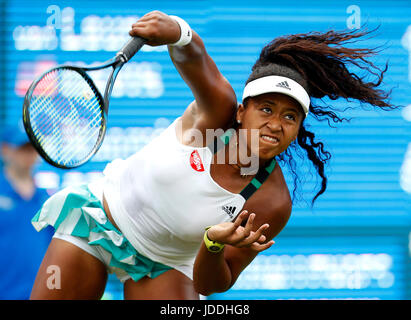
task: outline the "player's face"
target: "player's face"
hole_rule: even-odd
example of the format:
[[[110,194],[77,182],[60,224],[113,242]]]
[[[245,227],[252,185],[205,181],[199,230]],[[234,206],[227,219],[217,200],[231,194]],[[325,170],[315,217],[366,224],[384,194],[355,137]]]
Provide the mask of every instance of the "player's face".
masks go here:
[[[241,121],[240,129],[246,129],[247,139],[247,147],[250,152],[255,155],[258,153],[260,160],[266,160],[270,159],[286,150],[287,148],[297,137],[300,126],[304,118],[302,109],[298,102],[289,96],[277,93],[269,93],[253,97],[248,99],[246,107],[240,105],[237,115],[237,120]],[[258,132],[258,145],[252,145],[252,131]],[[248,129],[259,129],[257,131]]]

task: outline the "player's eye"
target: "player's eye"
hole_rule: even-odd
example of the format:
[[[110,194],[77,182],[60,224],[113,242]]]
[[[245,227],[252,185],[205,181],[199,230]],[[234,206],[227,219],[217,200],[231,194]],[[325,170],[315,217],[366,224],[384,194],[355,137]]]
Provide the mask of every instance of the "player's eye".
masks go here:
[[[272,111],[270,107],[262,107],[261,110],[262,111],[265,113],[270,114],[272,113]]]
[[[296,120],[296,116],[293,114],[286,114],[285,117],[287,120],[295,121]]]

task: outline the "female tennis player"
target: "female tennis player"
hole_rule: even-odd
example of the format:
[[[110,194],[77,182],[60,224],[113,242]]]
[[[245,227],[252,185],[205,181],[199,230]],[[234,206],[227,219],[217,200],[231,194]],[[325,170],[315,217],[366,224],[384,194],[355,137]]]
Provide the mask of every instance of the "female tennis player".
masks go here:
[[[275,236],[284,228],[291,214],[292,200],[277,159],[292,163],[291,148],[303,148],[323,182],[313,201],[325,191],[327,180],[324,174],[324,166],[330,155],[303,124],[308,115],[336,122],[343,120],[332,107],[315,105],[313,99],[323,97],[353,99],[384,109],[394,108],[386,101],[389,95],[378,89],[385,74],[366,59],[374,51],[370,49],[350,49],[343,45],[365,35],[360,31],[315,33],[286,36],[276,39],[264,47],[248,79],[239,106],[234,91],[208,54],[200,37],[184,20],[156,11],[145,15],[132,26],[130,35],[144,37],[151,46],[168,45],[170,56],[176,68],[193,93],[195,99],[181,116],[147,146],[127,159],[114,161],[105,168],[103,180],[84,186],[67,188],[50,197],[32,221],[38,231],[48,225],[54,226],[56,232],[39,270],[31,295],[31,299],[99,299],[104,291],[108,273],[114,272],[123,283],[125,299],[198,299],[200,294],[207,295],[228,290],[258,253],[271,247]],[[348,70],[347,66],[357,66],[377,77],[377,82],[369,82]],[[211,144],[208,133],[223,131]]]

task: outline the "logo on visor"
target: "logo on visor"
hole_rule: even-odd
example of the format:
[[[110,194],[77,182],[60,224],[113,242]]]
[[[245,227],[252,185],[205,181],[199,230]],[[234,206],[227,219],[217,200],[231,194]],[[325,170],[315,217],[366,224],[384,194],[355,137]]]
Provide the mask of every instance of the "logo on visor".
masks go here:
[[[290,90],[291,90],[287,81],[284,81],[279,83],[275,86],[278,87],[284,88]]]

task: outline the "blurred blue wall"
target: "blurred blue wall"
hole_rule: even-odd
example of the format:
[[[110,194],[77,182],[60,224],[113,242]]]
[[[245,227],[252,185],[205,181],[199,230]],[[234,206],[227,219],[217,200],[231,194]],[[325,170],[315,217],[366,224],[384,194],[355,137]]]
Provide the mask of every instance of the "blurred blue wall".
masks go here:
[[[209,53],[240,97],[246,79],[262,47],[274,38],[285,34],[353,28],[366,25],[370,30],[378,26],[375,36],[354,45],[366,47],[384,46],[382,52],[371,60],[381,68],[389,61],[383,89],[393,89],[391,102],[409,107],[391,112],[354,108],[345,114],[353,120],[331,129],[326,122],[318,122],[310,117],[306,121],[333,156],[327,169],[329,181],[327,192],[320,197],[312,209],[309,204],[318,186],[315,175],[305,160],[301,164],[305,182],[300,192],[302,200],[296,203],[289,224],[277,238],[274,246],[256,258],[230,291],[210,297],[218,299],[312,299],[328,298],[411,299],[410,253],[411,204],[411,2],[406,0],[386,1],[292,1],[132,1],[118,0],[114,7],[112,1],[87,2],[83,1],[4,1],[0,2],[0,87],[0,122],[12,123],[20,119],[24,94],[31,82],[39,73],[53,65],[71,62],[91,64],[109,59],[127,39],[130,25],[147,12],[157,10],[183,17],[202,37]],[[118,157],[126,157],[142,147],[182,113],[192,99],[192,94],[174,68],[164,47],[146,47],[124,67],[115,85],[108,122],[108,132],[102,148],[91,162],[77,170],[65,171],[54,169],[42,161],[36,171],[36,182],[51,194],[61,187],[97,178],[108,161]],[[106,291],[106,298],[122,298],[118,282],[113,279]],[[359,106],[356,102],[324,100],[341,108]],[[96,72],[92,76],[100,87],[104,85],[108,73]],[[284,168],[291,190],[293,186],[289,172]]]

